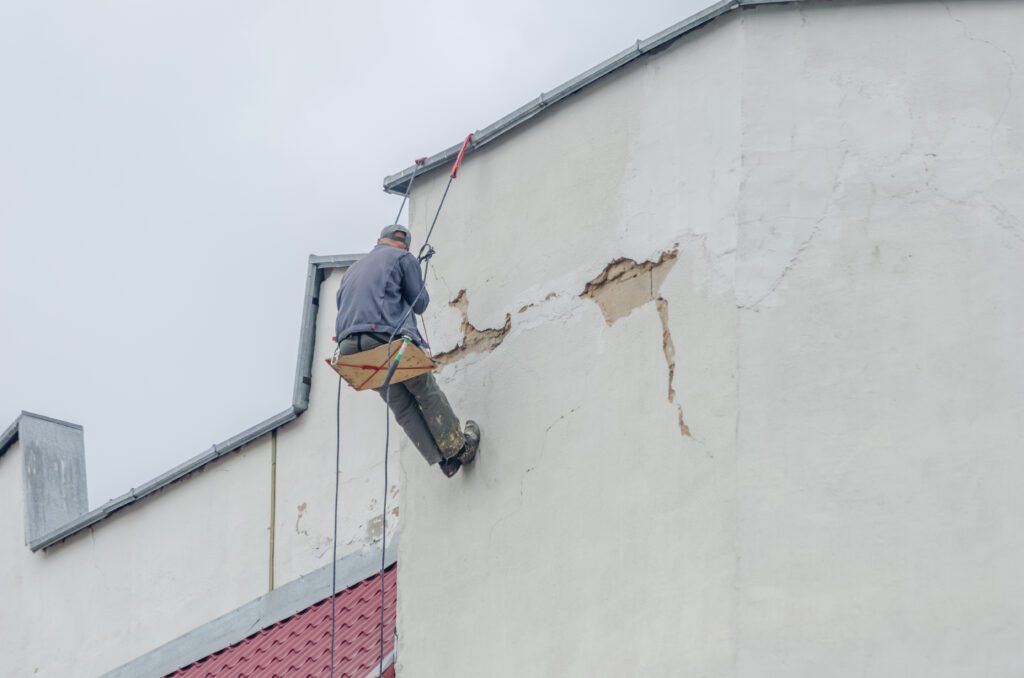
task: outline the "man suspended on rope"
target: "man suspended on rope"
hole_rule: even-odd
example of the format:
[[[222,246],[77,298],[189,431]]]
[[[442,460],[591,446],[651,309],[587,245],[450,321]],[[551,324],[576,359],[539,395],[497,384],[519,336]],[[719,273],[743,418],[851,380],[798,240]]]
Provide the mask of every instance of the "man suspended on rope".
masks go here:
[[[417,329],[413,313],[420,314],[428,307],[429,299],[416,257],[409,252],[411,236],[408,228],[395,224],[384,228],[373,250],[349,268],[343,277],[337,295],[336,337],[340,355],[351,355],[388,343],[390,336],[407,337],[419,346],[427,346]],[[474,421],[467,421],[464,433],[446,397],[430,372],[399,383],[391,383],[389,396],[384,388],[375,389],[389,404],[395,418],[430,465],[437,463],[447,478],[455,475],[461,466],[474,461],[480,438],[480,429]]]

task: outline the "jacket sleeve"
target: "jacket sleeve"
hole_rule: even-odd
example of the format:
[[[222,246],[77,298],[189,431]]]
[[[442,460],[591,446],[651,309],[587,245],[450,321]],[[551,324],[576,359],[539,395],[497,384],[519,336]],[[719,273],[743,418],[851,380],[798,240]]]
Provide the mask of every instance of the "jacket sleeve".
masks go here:
[[[402,276],[401,285],[402,294],[405,302],[413,306],[414,313],[421,314],[426,310],[429,303],[429,295],[422,280],[418,263],[416,257],[411,254],[406,254],[400,258],[400,264]]]

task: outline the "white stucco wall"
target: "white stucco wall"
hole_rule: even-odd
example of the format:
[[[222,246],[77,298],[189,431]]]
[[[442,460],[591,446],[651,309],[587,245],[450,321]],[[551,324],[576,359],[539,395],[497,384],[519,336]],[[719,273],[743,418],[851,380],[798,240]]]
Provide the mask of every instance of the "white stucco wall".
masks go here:
[[[323,361],[331,356],[334,348],[331,342],[336,314],[335,297],[342,275],[337,269],[322,283],[317,321],[318,332],[314,358],[309,410],[296,421],[282,429],[279,435],[276,553],[276,577],[282,584],[330,563],[336,434],[337,376]],[[342,481],[339,496],[339,556],[358,550],[380,539],[381,533],[385,408],[382,400],[373,392],[357,393],[345,386],[341,391]],[[397,526],[400,511],[398,466],[399,436],[392,436],[388,506],[388,532],[392,533]],[[375,232],[370,230],[366,247],[371,247]]]
[[[0,663],[6,676],[95,676],[267,591],[269,459],[265,445],[215,464],[195,476],[45,552],[32,553],[24,544],[22,521],[9,519],[23,514],[19,450],[9,451],[0,463],[0,481],[7,512],[0,528],[6,573],[0,582],[0,597],[5,601],[0,619]]]
[[[734,649],[733,586],[735,578],[735,308],[731,286],[739,173],[739,65],[742,33],[733,19],[683,40],[659,56],[604,80],[509,139],[472,155],[466,161],[436,232],[435,305],[428,321],[438,349],[449,348],[458,336],[457,314],[443,303],[466,288],[469,320],[478,328],[502,326],[506,312],[512,315],[510,335],[493,352],[470,355],[444,370],[443,379],[459,413],[480,421],[484,443],[477,463],[451,482],[404,456],[404,516],[400,545],[399,670],[404,676],[557,676],[727,675]],[[609,326],[596,302],[579,296],[586,284],[619,256],[645,262],[678,248],[679,258],[656,294],[667,300],[668,325],[676,350],[675,397],[671,403],[662,323],[653,300]],[[428,219],[447,177],[416,180],[413,223]],[[680,405],[691,434],[683,436],[678,423]],[[441,647],[437,634],[457,640]]]
[[[469,155],[436,231],[428,326],[436,351],[451,350],[462,337],[460,310],[445,305],[466,289],[468,319],[477,329],[511,327],[497,349],[461,355],[439,375],[459,415],[481,421],[485,441],[477,464],[447,481],[397,435],[401,472],[388,489],[394,530],[402,484],[399,671],[403,676],[690,675],[710,676],[1015,675],[1024,672],[1023,498],[1024,363],[1017,350],[1024,327],[1024,139],[1023,4],[1011,0],[827,2],[737,12],[589,88],[504,140]],[[91,676],[117,666],[263,594],[268,590],[271,439],[267,436],[41,554],[24,547],[19,445],[0,457],[0,673],[4,675]],[[278,586],[330,562],[336,380],[326,366],[339,272],[322,285],[310,410],[279,431],[274,563]],[[379,538],[384,409],[376,396],[343,391],[340,557]],[[625,312],[611,322],[583,289],[619,257],[652,262],[676,250],[648,287],[605,284],[602,300]],[[447,176],[418,178],[410,214],[423,234]]]
[[[740,310],[739,397],[738,675],[864,675],[1007,676],[1024,674],[1024,493],[1024,364],[1019,353],[1024,329],[1024,83],[1024,2],[960,1],[810,7],[802,12],[773,9],[747,15],[744,73],[744,178],[737,272],[737,300]]]
[[[25,546],[20,443],[0,457],[0,655],[0,676],[97,676],[269,592],[271,436],[267,435],[185,479],[42,552],[33,553]],[[323,361],[330,355],[333,330],[333,298],[342,274],[337,270],[322,284],[310,407],[301,418],[279,429],[277,456],[277,502],[275,538],[275,584],[279,586],[330,563],[334,478],[336,377]],[[379,499],[383,490],[383,405],[376,396],[347,391],[343,391],[343,453],[338,556],[343,557],[380,539]],[[389,531],[397,524],[397,489],[392,492]]]
[[[993,0],[955,2],[842,2],[758,8],[735,14],[590,88],[518,132],[467,157],[436,233],[430,334],[438,351],[452,348],[462,335],[460,312],[443,304],[467,289],[469,320],[477,329],[511,327],[497,349],[466,355],[443,370],[442,379],[459,414],[481,421],[485,441],[476,465],[448,482],[413,455],[403,455],[399,674],[407,676],[1008,676],[1024,672],[1024,497],[1018,489],[1024,474],[1024,364],[1018,351],[1024,330],[1024,74],[1024,3]],[[662,317],[653,299],[610,325],[582,289],[614,259],[654,260],[678,244],[679,258],[659,289],[677,362],[670,403]],[[416,181],[413,226],[423,233],[448,177],[440,172]],[[677,407],[690,433],[681,435]]]

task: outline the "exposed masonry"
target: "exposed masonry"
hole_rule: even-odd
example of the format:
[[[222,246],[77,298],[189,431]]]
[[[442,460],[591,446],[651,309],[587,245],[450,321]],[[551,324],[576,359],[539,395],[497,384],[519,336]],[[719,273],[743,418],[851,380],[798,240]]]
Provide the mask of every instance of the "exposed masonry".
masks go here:
[[[677,403],[674,382],[676,368],[675,349],[669,326],[669,303],[660,293],[661,286],[678,259],[678,245],[674,249],[662,253],[656,261],[637,262],[628,258],[619,258],[608,264],[600,274],[586,284],[579,296],[596,302],[609,326],[646,303],[655,302],[662,329],[662,346],[668,370],[668,401],[678,409],[678,424],[681,435],[692,437],[681,406]],[[462,339],[454,349],[432,356],[440,366],[453,363],[470,353],[493,351],[502,343],[511,330],[511,315],[507,313],[502,327],[479,330],[468,319],[468,295],[463,288],[448,305],[459,310],[462,316]],[[531,303],[521,307],[517,313],[522,313],[536,304]],[[551,292],[543,300],[547,301],[558,295]]]
[[[601,310],[609,327],[645,303],[655,302],[662,328],[663,350],[668,368],[668,401],[676,406],[678,411],[678,423],[681,435],[692,437],[684,417],[682,406],[675,402],[674,378],[676,369],[675,349],[668,322],[669,308],[668,301],[659,294],[661,286],[678,259],[678,248],[661,253],[657,261],[647,261],[639,263],[630,258],[619,258],[608,264],[600,274],[586,284],[580,296],[594,301]]]
[[[681,435],[692,437],[685,421],[682,406],[675,402],[674,376],[676,367],[675,358],[675,349],[668,323],[668,302],[660,295],[655,301],[663,332],[663,350],[668,367],[669,376],[668,383],[668,401],[676,405],[678,413],[678,424]]]
[[[661,286],[678,259],[678,247],[670,251],[663,252],[657,261],[647,261],[640,263],[628,258],[620,258],[609,263],[601,273],[585,285],[584,289],[580,296],[594,301],[600,308],[608,325],[612,325],[618,320],[629,315],[633,310],[657,298]]]
[[[500,328],[478,330],[468,319],[468,295],[463,288],[448,305],[459,310],[463,318],[462,327],[463,338],[455,348],[449,351],[432,355],[434,361],[441,365],[445,365],[455,362],[468,354],[493,350],[502,343],[511,329],[511,314],[506,314],[504,325]]]

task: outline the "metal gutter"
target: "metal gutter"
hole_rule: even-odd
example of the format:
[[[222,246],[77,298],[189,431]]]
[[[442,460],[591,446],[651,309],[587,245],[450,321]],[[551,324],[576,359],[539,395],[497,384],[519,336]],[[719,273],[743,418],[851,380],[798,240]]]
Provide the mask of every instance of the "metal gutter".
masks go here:
[[[20,419],[19,415],[0,436],[0,457],[18,440],[18,426]]]
[[[473,137],[468,149],[467,154],[494,141],[558,103],[639,58],[664,46],[730,12],[744,7],[771,4],[789,4],[803,2],[810,0],[721,0],[702,11],[644,40],[637,40],[634,45],[540,96],[486,127],[473,133]],[[449,164],[457,155],[461,147],[461,142],[428,158],[422,167],[412,166],[385,178],[383,182],[384,190],[389,193],[403,195],[407,193],[411,177],[415,173],[420,175]]]
[[[207,450],[124,494],[111,500],[61,527],[29,543],[32,551],[47,548],[101,521],[120,510],[203,468],[214,461],[298,418],[308,407],[316,332],[316,317],[319,304],[319,285],[324,280],[324,269],[347,268],[362,255],[348,254],[331,256],[310,255],[299,343],[299,348],[292,402],[290,407],[231,437],[212,446]],[[17,420],[0,437],[0,454],[10,446],[17,434]]]
[[[275,555],[276,533],[276,495],[277,473],[277,449],[278,437],[277,428],[271,432],[271,463],[270,508],[268,556],[268,591],[273,591],[275,587]]]

